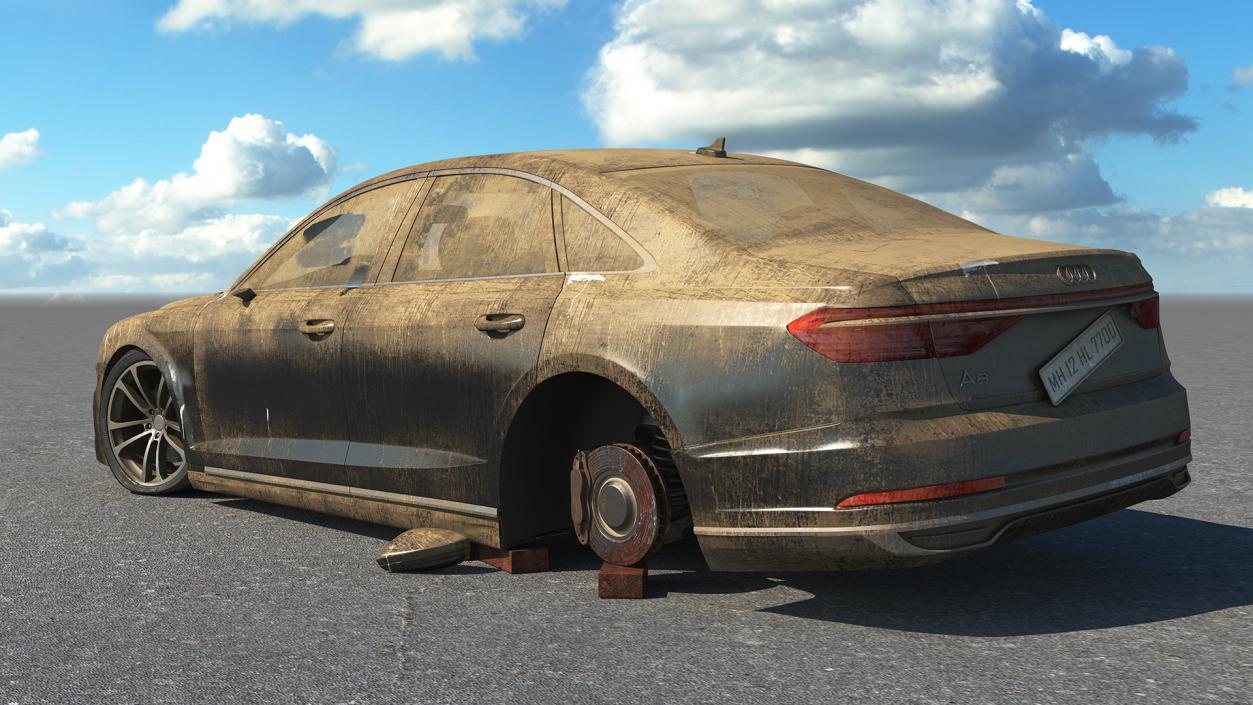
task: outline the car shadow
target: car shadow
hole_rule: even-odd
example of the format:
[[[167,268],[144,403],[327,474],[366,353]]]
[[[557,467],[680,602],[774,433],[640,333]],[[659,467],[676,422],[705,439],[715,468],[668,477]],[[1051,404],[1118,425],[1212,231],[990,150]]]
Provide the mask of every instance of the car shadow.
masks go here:
[[[251,499],[225,497],[219,494],[191,490],[182,495],[189,497],[204,497],[212,500],[215,505],[299,522],[323,528],[350,533],[388,543],[403,531],[393,527],[319,513],[308,510],[269,503]],[[443,567],[430,572],[454,575],[472,575],[494,572],[498,569],[473,562],[469,562],[456,565]]]
[[[205,496],[214,500],[214,504],[223,507],[251,512],[300,522],[321,527],[387,541],[394,539],[402,531],[393,527],[313,512],[308,510],[243,498],[224,498],[223,495],[205,493]]]
[[[694,537],[669,546],[651,561],[647,598],[686,594],[714,596],[753,593],[783,586],[808,593],[810,597],[763,608],[761,612],[799,618],[912,632],[985,637],[1060,633],[1157,622],[1253,604],[1253,529],[1145,511],[1128,509],[1062,530],[998,546],[965,558],[917,568],[876,571],[803,573],[718,573],[708,570]],[[399,533],[398,529],[249,499],[228,498],[205,493],[218,506],[259,513],[390,542]],[[568,534],[537,542],[549,550],[552,571],[594,573],[602,563]],[[496,570],[473,561],[437,572],[474,575]]]
[[[1137,510],[1125,510],[1074,527],[999,546],[967,558],[923,567],[887,571],[759,574],[715,573],[706,570],[693,540],[676,545],[673,555],[662,554],[649,567],[655,571],[676,571],[650,575],[651,594],[723,594],[753,592],[783,585],[810,594],[809,598],[762,609],[764,613],[912,632],[985,637],[1060,633],[1150,623],[1253,604],[1253,529]]]

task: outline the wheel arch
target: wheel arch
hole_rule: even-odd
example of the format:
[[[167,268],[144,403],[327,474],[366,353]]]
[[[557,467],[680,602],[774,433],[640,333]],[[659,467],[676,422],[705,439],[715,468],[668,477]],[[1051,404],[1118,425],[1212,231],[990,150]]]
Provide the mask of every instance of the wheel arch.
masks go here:
[[[191,379],[189,355],[186,366],[179,363],[179,358],[171,347],[178,348],[177,341],[171,341],[173,345],[165,345],[157,335],[153,335],[147,328],[146,319],[152,316],[152,312],[122,320],[109,329],[102,342],[97,360],[97,377],[92,403],[93,423],[96,458],[107,465],[106,440],[100,434],[96,419],[99,415],[104,393],[104,384],[109,374],[120,360],[130,351],[139,351],[154,361],[161,370],[171,391],[178,401],[186,434],[185,440],[190,444],[195,434],[194,416],[189,401]]]
[[[642,417],[652,417],[672,447],[681,447],[681,437],[664,406],[638,376],[612,362],[588,356],[572,356],[550,361],[514,394],[498,428],[505,429],[500,443],[499,468],[500,513],[502,545],[518,545],[539,536],[569,528],[569,470],[575,451],[614,442],[631,441]]]

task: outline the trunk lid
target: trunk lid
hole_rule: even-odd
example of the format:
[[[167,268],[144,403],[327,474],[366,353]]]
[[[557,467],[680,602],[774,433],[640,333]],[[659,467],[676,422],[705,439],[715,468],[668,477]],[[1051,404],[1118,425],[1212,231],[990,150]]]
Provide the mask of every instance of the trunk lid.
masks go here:
[[[830,303],[836,307],[897,306],[921,312],[926,320],[943,321],[993,310],[1019,319],[976,351],[964,355],[936,357],[935,362],[953,398],[963,408],[974,410],[1049,400],[1038,371],[1104,313],[1109,312],[1123,339],[1122,346],[1096,368],[1063,404],[1073,403],[1075,396],[1156,376],[1169,368],[1157,326],[1144,327],[1131,313],[1131,303],[1152,295],[1151,280],[1135,255],[1117,251],[1062,246],[987,233],[974,238],[958,237],[967,245],[950,248],[925,247],[917,238],[894,239],[873,251],[828,249],[828,261],[839,262],[842,266],[886,276],[878,285]],[[886,304],[894,298],[902,303]]]
[[[1167,367],[1158,327],[1143,327],[1131,313],[1129,299],[1144,298],[1152,282],[1134,255],[1108,250],[1069,249],[984,258],[909,276],[902,272],[901,285],[917,302],[988,302],[998,307],[1022,305],[1023,318],[978,350],[965,356],[939,358],[939,364],[952,395],[963,408],[980,409],[1048,399],[1038,371],[1104,313],[1109,312],[1123,339],[1123,345],[1093,371],[1073,394],[1126,384],[1160,374]]]

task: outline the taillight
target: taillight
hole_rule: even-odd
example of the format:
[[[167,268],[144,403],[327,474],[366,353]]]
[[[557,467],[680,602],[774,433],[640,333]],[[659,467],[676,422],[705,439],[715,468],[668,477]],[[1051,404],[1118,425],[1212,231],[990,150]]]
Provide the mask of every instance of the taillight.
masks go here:
[[[802,316],[787,326],[788,332],[807,346],[830,359],[841,362],[883,362],[968,355],[978,350],[1023,318],[1019,315],[961,319],[917,320],[895,323],[889,319],[917,315],[911,307],[870,309],[821,309]],[[856,324],[856,320],[885,319],[881,322]]]
[[[1032,309],[1043,309],[1084,303],[1096,307],[1102,301],[1150,293],[1153,297],[1130,304],[1132,315],[1143,328],[1154,328],[1159,326],[1158,299],[1150,282],[1114,288],[987,300],[931,303],[906,306],[866,308],[823,308],[804,315],[788,324],[787,330],[802,343],[830,359],[841,362],[882,362],[968,355],[978,350],[1022,319]]]
[[[862,493],[845,498],[836,505],[839,508],[932,500],[976,494],[1001,489],[1007,485],[1005,475],[975,480],[890,491]]]
[[[1151,329],[1160,327],[1160,308],[1158,295],[1155,293],[1151,298],[1135,302],[1130,304],[1130,313],[1134,320],[1144,329]]]

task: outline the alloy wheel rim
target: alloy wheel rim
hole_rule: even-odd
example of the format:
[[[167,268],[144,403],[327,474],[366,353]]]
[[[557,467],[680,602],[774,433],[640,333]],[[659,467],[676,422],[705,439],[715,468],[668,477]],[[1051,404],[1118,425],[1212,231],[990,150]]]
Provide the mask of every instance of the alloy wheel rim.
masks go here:
[[[115,381],[105,412],[109,444],[118,463],[137,484],[150,487],[163,484],[186,469],[186,454],[180,414],[172,394],[159,367],[149,359],[131,364]]]

